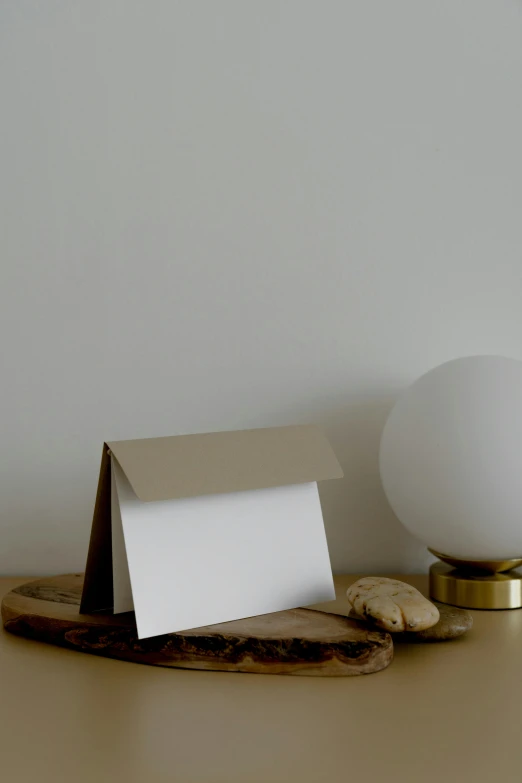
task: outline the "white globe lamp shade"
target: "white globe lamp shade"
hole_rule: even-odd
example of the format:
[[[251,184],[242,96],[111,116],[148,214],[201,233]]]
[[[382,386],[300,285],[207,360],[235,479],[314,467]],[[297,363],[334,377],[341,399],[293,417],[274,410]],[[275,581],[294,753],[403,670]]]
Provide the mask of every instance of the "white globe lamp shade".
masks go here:
[[[432,549],[457,559],[486,561],[522,558],[522,362],[497,356],[472,356],[447,362],[422,376],[402,394],[390,414],[383,431],[380,448],[380,472],[385,493],[394,512],[407,529]]]

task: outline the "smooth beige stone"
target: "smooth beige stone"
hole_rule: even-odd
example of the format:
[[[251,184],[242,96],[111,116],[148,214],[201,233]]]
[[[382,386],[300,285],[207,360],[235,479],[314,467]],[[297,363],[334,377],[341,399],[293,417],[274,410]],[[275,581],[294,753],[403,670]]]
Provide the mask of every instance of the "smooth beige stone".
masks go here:
[[[383,577],[364,577],[353,584],[347,591],[348,600],[357,614],[391,633],[416,632],[425,630],[435,625],[439,620],[440,616],[437,607],[429,601],[417,590],[411,586],[400,581]]]
[[[419,632],[406,635],[405,641],[429,642],[450,640],[458,637],[462,635],[472,628],[473,624],[473,618],[471,614],[468,610],[451,606],[436,602],[435,606],[439,609],[440,619],[434,626]]]
[[[434,602],[439,611],[440,617],[439,621],[431,627],[422,631],[414,632],[407,632],[395,635],[394,641],[408,643],[435,642],[451,640],[460,637],[473,627],[473,618],[471,614],[468,610]],[[353,619],[361,619],[361,617],[352,609],[348,616]]]

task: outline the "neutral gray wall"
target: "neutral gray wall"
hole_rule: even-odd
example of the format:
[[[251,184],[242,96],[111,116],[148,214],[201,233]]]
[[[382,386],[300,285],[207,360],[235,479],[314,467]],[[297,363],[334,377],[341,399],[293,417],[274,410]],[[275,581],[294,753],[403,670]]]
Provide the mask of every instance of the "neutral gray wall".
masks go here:
[[[326,425],[347,477],[321,488],[333,565],[336,570],[417,570],[429,562],[423,547],[403,531],[384,500],[377,473],[377,447],[383,422],[397,392],[428,368],[458,355],[495,352],[522,358],[522,10],[515,0],[218,0],[47,0],[0,2],[0,178],[2,387],[0,572],[32,574],[83,569],[102,440],[318,420]]]

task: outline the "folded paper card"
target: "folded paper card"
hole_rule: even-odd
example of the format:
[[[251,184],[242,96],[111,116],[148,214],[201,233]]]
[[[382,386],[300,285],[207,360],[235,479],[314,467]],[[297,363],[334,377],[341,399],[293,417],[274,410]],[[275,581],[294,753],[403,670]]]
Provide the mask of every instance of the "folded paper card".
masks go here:
[[[117,613],[135,610],[139,639],[330,600],[335,594],[316,481],[342,477],[342,471],[322,430],[310,424],[284,427],[112,442],[104,444],[81,606],[81,612],[110,611]]]

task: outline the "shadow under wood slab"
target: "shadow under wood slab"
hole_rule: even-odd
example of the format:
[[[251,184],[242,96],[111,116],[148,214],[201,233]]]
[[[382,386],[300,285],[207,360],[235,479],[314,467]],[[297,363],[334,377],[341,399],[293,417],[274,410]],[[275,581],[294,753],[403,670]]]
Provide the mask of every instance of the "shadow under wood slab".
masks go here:
[[[393,644],[389,634],[369,628],[357,621],[338,615],[304,609],[289,610],[140,640],[137,636],[134,613],[118,614],[78,614],[83,582],[82,573],[41,579],[24,584],[6,595],[2,603],[2,618],[6,630],[17,635],[88,653],[140,663],[170,667],[243,672],[321,676],[347,676],[377,672],[389,665],[393,657]]]

